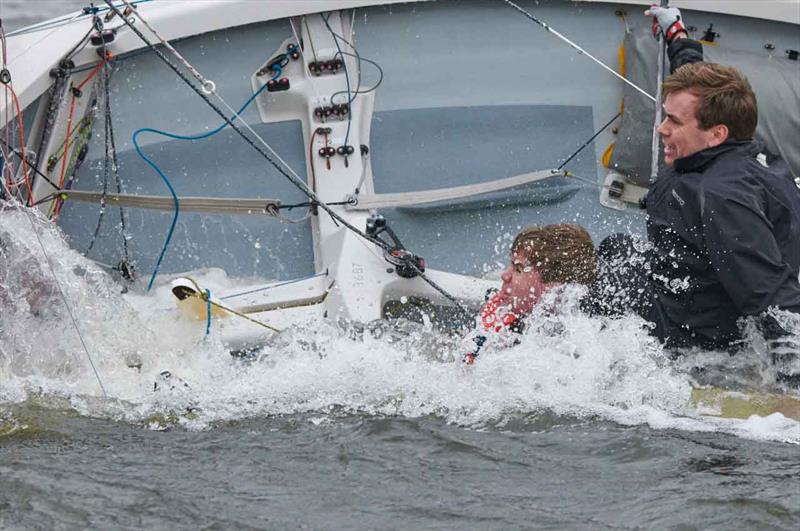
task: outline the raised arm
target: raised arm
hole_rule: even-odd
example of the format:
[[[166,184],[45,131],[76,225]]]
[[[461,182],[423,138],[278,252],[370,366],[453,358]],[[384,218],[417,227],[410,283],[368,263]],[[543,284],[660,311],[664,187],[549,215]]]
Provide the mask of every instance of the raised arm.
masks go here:
[[[702,46],[698,41],[688,38],[688,32],[684,24],[680,10],[676,8],[664,8],[654,5],[645,11],[645,15],[653,17],[653,35],[663,34],[668,45],[667,51],[669,56],[671,72],[685,64],[703,61],[703,53]]]

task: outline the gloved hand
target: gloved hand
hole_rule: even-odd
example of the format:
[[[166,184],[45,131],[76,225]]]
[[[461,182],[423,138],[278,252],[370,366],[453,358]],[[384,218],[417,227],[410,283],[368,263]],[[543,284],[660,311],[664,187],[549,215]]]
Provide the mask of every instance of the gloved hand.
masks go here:
[[[653,16],[653,34],[656,38],[660,32],[664,35],[668,44],[677,36],[681,34],[688,37],[688,33],[682,19],[679,8],[663,8],[653,4],[644,14],[647,16]]]

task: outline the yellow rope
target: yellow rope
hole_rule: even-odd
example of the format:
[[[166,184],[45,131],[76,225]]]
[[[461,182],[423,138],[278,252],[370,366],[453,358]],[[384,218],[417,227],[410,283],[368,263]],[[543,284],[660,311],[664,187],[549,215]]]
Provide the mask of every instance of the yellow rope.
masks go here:
[[[275,332],[281,332],[281,330],[272,326],[254,319],[242,313],[232,309],[219,304],[211,300],[211,305],[218,308],[229,312],[234,315],[241,317],[245,319],[261,326]],[[201,296],[205,302],[206,298],[205,291]]]
[[[275,332],[281,332],[281,330],[272,326],[254,319],[240,312],[220,304],[212,300],[210,302],[206,291],[200,288],[196,281],[189,277],[185,277],[195,286],[195,293],[189,296],[198,297],[205,302],[208,303],[217,308],[243,318],[249,321]]]

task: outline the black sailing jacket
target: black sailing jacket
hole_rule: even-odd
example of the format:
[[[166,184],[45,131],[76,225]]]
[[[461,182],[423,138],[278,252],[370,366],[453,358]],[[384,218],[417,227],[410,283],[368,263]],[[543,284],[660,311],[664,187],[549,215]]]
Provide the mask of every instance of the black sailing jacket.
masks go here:
[[[696,344],[709,347],[722,346],[740,337],[736,319],[744,315],[758,315],[772,305],[800,314],[800,190],[784,161],[775,161],[769,169],[756,159],[760,147],[753,141],[730,141],[675,161],[673,168],[665,168],[647,195],[647,234],[653,248],[651,276],[658,294],[654,320],[663,324],[665,336],[674,344]]]
[[[757,315],[773,305],[800,314],[800,191],[785,161],[773,161],[769,168],[758,161],[759,146],[753,141],[730,141],[675,161],[673,168],[664,168],[647,195],[647,236],[654,248],[651,271],[657,295],[650,319],[658,324],[656,332],[673,344],[721,347],[739,338],[738,318],[745,315]],[[702,45],[690,39],[678,39],[670,44],[668,51],[672,71],[685,64],[703,60]]]

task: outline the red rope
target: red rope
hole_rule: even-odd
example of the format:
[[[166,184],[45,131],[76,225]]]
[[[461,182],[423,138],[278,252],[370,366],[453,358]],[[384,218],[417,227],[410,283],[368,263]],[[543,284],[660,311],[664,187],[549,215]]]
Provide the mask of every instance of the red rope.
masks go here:
[[[71,131],[75,101],[76,99],[75,90],[72,90],[71,95],[70,107],[67,124],[65,143],[62,158],[62,163],[60,175],[58,183],[58,188],[63,189],[64,182],[66,174],[66,170],[68,163],[68,157],[70,145]],[[108,51],[106,57],[99,61],[89,74],[75,89],[79,91],[93,78],[111,57],[111,53]],[[63,201],[57,199],[53,212],[53,220],[57,218]]]

